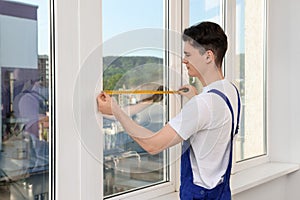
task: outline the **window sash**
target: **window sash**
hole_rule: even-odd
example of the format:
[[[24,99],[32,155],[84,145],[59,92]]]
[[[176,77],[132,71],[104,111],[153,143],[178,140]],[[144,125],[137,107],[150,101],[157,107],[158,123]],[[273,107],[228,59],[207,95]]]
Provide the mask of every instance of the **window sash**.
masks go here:
[[[166,49],[164,58],[166,63],[163,63],[167,66],[170,66],[166,73],[171,73],[176,70],[177,72],[181,70],[181,57],[177,55],[181,55],[181,41],[182,40],[178,41],[178,37],[172,37],[177,33],[181,33],[181,15],[177,13],[181,13],[181,1],[179,0],[173,1],[165,0],[165,18],[166,30],[171,30],[166,32],[165,41],[165,45]],[[140,196],[144,198],[146,197],[153,198],[157,196],[173,192],[179,190],[179,160],[180,160],[178,155],[181,155],[181,146],[180,144],[173,147],[166,151],[168,155],[166,157],[170,166],[169,167],[169,181],[164,183],[160,183],[156,185],[148,186],[141,188],[134,189],[123,194],[117,195],[119,194],[114,195],[114,194],[105,197],[105,199],[135,199]],[[173,95],[168,98],[169,104],[168,114],[169,116],[167,119],[175,115],[180,109],[180,105]],[[178,76],[173,76],[167,75],[167,86],[170,88],[179,88],[181,84],[181,79],[178,79]]]
[[[237,160],[236,156],[233,157],[233,166],[232,173],[236,173],[240,171],[269,161],[268,133],[267,130],[267,90],[266,92],[267,84],[267,78],[266,74],[267,66],[267,48],[266,50],[267,42],[267,9],[268,3],[267,5],[267,0],[265,0],[264,11],[264,25],[265,31],[264,29],[263,48],[263,62],[264,70],[263,68],[264,73],[263,88],[263,115],[264,123],[263,121],[264,146],[266,153],[262,154],[243,160]],[[229,68],[229,67],[225,68],[226,77],[231,81],[235,82],[236,77],[239,77],[234,69],[236,68],[236,37],[237,37],[236,30],[236,0],[230,1],[224,1],[225,5],[225,28],[228,38],[229,43],[230,43],[228,51],[225,60],[225,66],[234,66]],[[234,145],[234,155],[235,155],[237,150],[236,145]],[[239,136],[237,134],[237,139]]]

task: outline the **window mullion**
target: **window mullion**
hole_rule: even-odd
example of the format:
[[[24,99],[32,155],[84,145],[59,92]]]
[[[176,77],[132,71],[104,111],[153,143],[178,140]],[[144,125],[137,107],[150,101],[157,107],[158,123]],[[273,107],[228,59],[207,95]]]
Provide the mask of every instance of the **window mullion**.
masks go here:
[[[225,77],[230,81],[234,82],[235,77],[235,65],[236,45],[236,39],[235,35],[236,31],[236,22],[235,24],[236,18],[236,7],[235,0],[223,0],[223,8],[224,6],[223,13],[223,24],[228,40],[228,49],[225,57],[224,68],[223,67]]]

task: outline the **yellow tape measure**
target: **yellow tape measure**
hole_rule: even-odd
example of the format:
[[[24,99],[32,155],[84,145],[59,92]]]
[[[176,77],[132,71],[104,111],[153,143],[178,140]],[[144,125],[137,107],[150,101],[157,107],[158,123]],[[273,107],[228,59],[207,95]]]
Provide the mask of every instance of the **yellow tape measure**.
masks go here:
[[[181,91],[186,92],[188,91],[188,88],[183,88],[182,90],[174,91],[167,91],[151,90],[104,90],[104,92],[110,95],[125,94],[177,94]]]
[[[179,92],[177,91],[161,91],[145,90],[121,90],[117,91],[111,90],[104,90],[104,92],[110,95],[125,94],[174,94]]]

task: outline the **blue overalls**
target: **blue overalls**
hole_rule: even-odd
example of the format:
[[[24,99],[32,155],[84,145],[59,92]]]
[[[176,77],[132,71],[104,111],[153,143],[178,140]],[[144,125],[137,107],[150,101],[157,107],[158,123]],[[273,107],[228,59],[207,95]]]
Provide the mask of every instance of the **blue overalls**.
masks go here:
[[[238,128],[240,111],[240,99],[239,94],[237,88],[235,88],[237,92],[238,100],[238,109],[237,126],[234,133],[234,115],[232,107],[229,100],[223,93],[218,90],[214,89],[207,92],[210,93],[214,93],[218,95],[225,101],[227,105],[230,110],[232,119],[231,140],[231,144],[229,160],[228,166],[226,171],[223,177],[223,181],[216,186],[215,188],[211,189],[207,189],[197,185],[193,184],[193,173],[191,168],[190,155],[190,147],[189,140],[183,141],[182,151],[183,153],[181,159],[181,175],[180,198],[182,200],[231,200],[230,180],[230,176],[232,164],[232,154],[233,136],[238,132]]]

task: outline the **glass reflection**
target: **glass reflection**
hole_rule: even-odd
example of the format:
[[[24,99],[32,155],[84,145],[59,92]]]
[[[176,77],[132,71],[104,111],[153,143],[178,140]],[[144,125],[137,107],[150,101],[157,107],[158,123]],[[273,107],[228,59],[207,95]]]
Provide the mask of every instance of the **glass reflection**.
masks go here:
[[[0,200],[25,199],[48,199],[49,171],[49,71],[48,54],[39,55],[38,44],[38,6],[34,4],[30,4],[22,2],[8,1],[4,1],[0,0],[0,46],[1,100],[1,112],[2,110],[0,137]]]
[[[102,0],[102,12],[103,42],[111,48],[103,49],[103,90],[157,90],[161,86],[165,86],[166,71],[164,55],[164,50],[150,49],[143,46],[143,42],[136,48],[130,50],[131,44],[139,44],[139,37],[144,39],[140,41],[146,41],[153,40],[154,45],[161,42],[161,47],[163,47],[164,36],[148,30],[145,34],[134,35],[140,31],[132,31],[150,28],[164,30],[165,17],[164,8],[165,0],[134,0],[129,2],[120,0]],[[107,197],[168,181],[168,176],[167,153],[165,152],[155,155],[150,155],[146,152],[134,141],[130,137],[116,120],[108,117],[104,117],[103,122],[104,145],[103,148],[104,168],[103,193]],[[167,107],[165,98],[157,98],[157,102],[147,105],[147,99],[158,97],[151,95],[123,94],[121,95],[114,95],[118,103],[125,110],[129,112],[133,120],[145,127],[153,131],[159,130],[163,125],[167,118]],[[114,51],[112,44],[116,44],[122,36],[130,36],[129,39],[120,41],[115,48],[115,52],[122,52],[121,54],[109,52],[106,50]],[[117,51],[125,47],[129,47],[130,51]],[[143,109],[139,109],[141,104],[143,104]]]
[[[221,11],[222,5],[222,1],[220,0],[190,0],[189,3],[189,26],[197,24],[204,21],[211,21],[219,24],[222,25],[222,9]],[[198,91],[202,91],[203,86],[199,80],[194,78],[190,78],[190,84],[195,86],[198,90]]]
[[[151,185],[160,182],[165,181],[166,174],[166,170],[164,166],[164,153],[153,155],[149,154],[143,149],[126,133],[121,125],[115,120],[108,117],[103,117],[104,148],[103,150],[104,156],[104,193],[106,196],[126,191]],[[111,61],[111,57],[104,57],[104,63],[105,67],[104,74],[104,89],[115,90],[150,90],[154,91],[163,89],[163,74],[164,70],[162,58],[147,56],[127,56],[125,57],[117,57]],[[145,127],[155,132],[161,129],[165,120],[165,102],[162,95],[142,94],[119,94],[114,96],[120,106],[130,114],[133,120]],[[153,99],[156,103],[147,103],[148,99]],[[115,76],[119,77],[116,79],[112,78]]]

